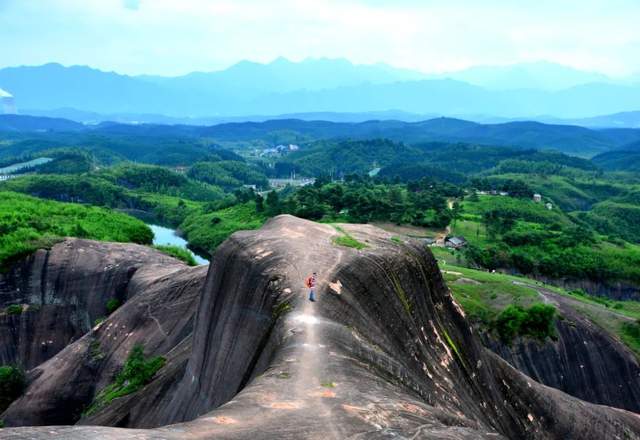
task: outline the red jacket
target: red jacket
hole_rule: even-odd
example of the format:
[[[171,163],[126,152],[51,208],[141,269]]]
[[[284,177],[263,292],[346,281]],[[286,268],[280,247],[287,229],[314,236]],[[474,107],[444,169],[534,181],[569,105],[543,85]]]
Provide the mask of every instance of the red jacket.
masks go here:
[[[310,276],[305,279],[305,284],[308,288],[312,288],[316,286],[316,279],[314,276]]]

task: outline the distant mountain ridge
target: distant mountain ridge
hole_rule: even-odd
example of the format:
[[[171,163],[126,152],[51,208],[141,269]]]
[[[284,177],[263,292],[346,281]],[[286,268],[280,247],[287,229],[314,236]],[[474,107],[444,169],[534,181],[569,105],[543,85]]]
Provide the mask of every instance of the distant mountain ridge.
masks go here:
[[[640,105],[640,85],[626,81],[615,81],[603,76],[551,64],[537,63],[507,67],[475,68],[443,75],[433,75],[382,65],[355,65],[345,60],[315,59],[298,62],[279,59],[265,65],[246,61],[219,72],[197,72],[179,77],[130,76],[79,66],[65,67],[58,64],[0,69],[0,87],[14,95],[18,109],[32,109],[37,112],[50,111],[66,108],[79,112],[102,114],[161,115],[170,118],[225,118],[259,115],[271,116],[283,114],[316,113],[359,113],[396,111],[424,115],[485,115],[489,117],[524,118],[546,115],[556,118],[584,118],[611,113],[636,111]]]
[[[50,131],[79,131],[85,129],[85,125],[66,119],[41,117],[22,115],[0,115],[0,131],[15,132]]]
[[[559,151],[578,156],[590,156],[615,150],[640,141],[640,130],[626,129],[609,129],[595,130],[571,125],[552,125],[528,121],[493,124],[483,124],[452,118],[438,118],[414,122],[407,122],[395,120],[371,120],[363,122],[352,122],[308,121],[296,119],[277,119],[260,122],[235,122],[206,126],[146,124],[125,124],[106,122],[94,126],[80,124],[62,119],[11,115],[0,115],[0,130],[12,132],[57,131],[70,131],[86,133],[74,136],[75,142],[80,146],[93,135],[100,134],[110,136],[140,136],[160,139],[205,137],[220,142],[228,141],[275,140],[283,133],[301,141],[319,139],[371,139],[384,138],[399,142],[414,144],[433,142],[466,143]]]
[[[600,73],[588,72],[557,64],[542,61],[501,66],[476,66],[457,72],[446,73],[438,76],[445,78],[450,78],[493,90],[537,89],[541,90],[556,91],[581,85],[593,83],[615,83],[616,81]]]

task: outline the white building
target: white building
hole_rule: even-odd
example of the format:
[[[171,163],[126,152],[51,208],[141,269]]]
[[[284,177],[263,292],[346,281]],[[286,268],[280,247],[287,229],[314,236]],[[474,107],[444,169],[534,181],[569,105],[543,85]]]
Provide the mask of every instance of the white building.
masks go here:
[[[0,88],[0,102],[2,109],[2,114],[16,114],[17,112],[15,101],[14,97],[8,92]]]
[[[541,202],[542,200],[542,195],[537,193],[533,195],[533,201],[537,203]]]

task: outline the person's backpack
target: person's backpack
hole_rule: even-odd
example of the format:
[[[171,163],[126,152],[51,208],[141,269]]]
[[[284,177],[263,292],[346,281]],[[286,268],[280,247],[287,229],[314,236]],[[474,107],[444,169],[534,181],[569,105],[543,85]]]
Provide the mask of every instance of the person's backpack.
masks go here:
[[[310,276],[305,279],[305,283],[306,287],[311,288],[313,284],[312,277],[313,276]]]

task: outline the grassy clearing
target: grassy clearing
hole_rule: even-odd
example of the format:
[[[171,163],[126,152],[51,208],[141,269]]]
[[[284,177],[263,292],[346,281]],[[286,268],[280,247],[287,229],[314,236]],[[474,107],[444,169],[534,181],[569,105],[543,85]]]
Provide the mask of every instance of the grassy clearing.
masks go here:
[[[430,249],[436,259],[440,262],[446,265],[447,264],[457,266],[465,266],[465,261],[464,254],[458,250],[454,250],[450,248],[431,246]]]
[[[539,300],[539,295],[530,288],[513,284],[513,281],[523,280],[520,278],[497,273],[490,273],[447,264],[441,266],[444,278],[453,294],[470,318],[488,325],[494,321],[500,312],[509,305],[518,305],[524,307],[530,306]]]

